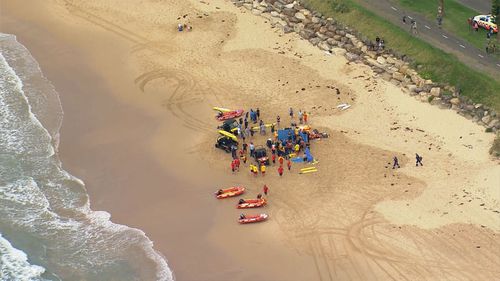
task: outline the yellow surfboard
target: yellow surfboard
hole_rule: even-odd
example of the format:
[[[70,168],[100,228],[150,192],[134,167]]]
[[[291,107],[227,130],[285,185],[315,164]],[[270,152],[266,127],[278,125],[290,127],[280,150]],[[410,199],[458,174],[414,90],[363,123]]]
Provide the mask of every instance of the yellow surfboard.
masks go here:
[[[302,168],[301,171],[303,171],[317,169],[316,167],[309,167],[305,168]]]
[[[213,110],[221,112],[228,112],[233,111],[233,110],[225,108],[217,107],[213,107]]]
[[[312,170],[308,170],[299,172],[299,174],[304,174],[313,173],[319,171],[316,169],[310,169]]]
[[[265,127],[268,128],[272,127],[274,125],[275,127],[276,123],[270,123],[268,124],[264,124]],[[260,126],[255,126],[251,128],[251,130],[256,131],[260,130]]]
[[[219,130],[218,133],[222,135],[232,139],[233,140],[237,142],[237,137],[234,135],[228,132],[221,130]]]

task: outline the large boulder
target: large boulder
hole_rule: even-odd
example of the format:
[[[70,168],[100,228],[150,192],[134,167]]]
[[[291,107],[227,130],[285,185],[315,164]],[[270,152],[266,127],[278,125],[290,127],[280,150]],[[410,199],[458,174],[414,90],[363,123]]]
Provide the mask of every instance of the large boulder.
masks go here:
[[[356,54],[348,52],[345,53],[345,58],[349,61],[355,61],[359,59],[359,56]]]
[[[312,45],[316,46],[317,45],[321,42],[321,39],[317,37],[312,37],[314,38],[310,38],[309,41]]]
[[[441,88],[439,87],[433,87],[432,89],[431,87],[430,93],[432,96],[439,97],[441,92]]]
[[[341,48],[334,48],[332,49],[333,53],[335,53],[337,55],[341,56],[345,55],[347,51],[345,49]]]
[[[311,38],[315,36],[315,35],[314,31],[313,31],[309,29],[304,29],[300,31],[299,34],[302,38],[309,40]]]
[[[481,121],[486,124],[489,124],[492,118],[490,115],[485,115],[487,116],[482,117]]]
[[[243,6],[245,8],[248,10],[252,10],[253,6],[253,4],[249,3],[244,3]]]
[[[306,16],[300,12],[296,12],[298,13],[295,13],[294,17],[295,15],[295,19],[296,17],[298,20],[302,20],[301,21],[306,19]]]
[[[320,43],[319,42],[318,46],[321,50],[328,51],[332,48],[331,47],[326,41],[324,41]]]
[[[458,98],[452,98],[450,101],[451,104],[454,105],[458,106],[460,103],[460,99]]]
[[[409,84],[406,86],[410,92],[411,93],[416,93],[417,91],[417,86],[413,84]]]
[[[405,75],[399,72],[394,72],[392,75],[393,79],[400,81],[404,81]]]
[[[384,57],[380,56],[378,57],[377,58],[377,62],[381,64],[381,65],[385,65],[386,63],[386,59]]]

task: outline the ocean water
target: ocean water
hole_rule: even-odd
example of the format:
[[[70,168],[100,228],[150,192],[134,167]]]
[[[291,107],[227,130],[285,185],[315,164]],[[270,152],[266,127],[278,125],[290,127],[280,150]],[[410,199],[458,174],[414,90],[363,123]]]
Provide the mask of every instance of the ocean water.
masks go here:
[[[38,64],[26,48],[17,41],[14,35],[0,34],[0,281],[47,280],[83,280],[87,281],[116,280],[173,280],[173,274],[169,268],[164,257],[153,249],[153,244],[142,231],[110,222],[109,213],[91,210],[84,183],[64,170],[57,154],[60,127],[63,121],[63,112],[58,94],[50,82],[43,75]]]

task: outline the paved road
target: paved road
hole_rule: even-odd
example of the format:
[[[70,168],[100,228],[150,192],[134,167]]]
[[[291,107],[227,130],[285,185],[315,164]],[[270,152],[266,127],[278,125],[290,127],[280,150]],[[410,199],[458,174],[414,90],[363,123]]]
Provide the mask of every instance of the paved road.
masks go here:
[[[458,2],[468,7],[477,11],[481,14],[489,14],[491,13],[492,1],[490,0],[455,0]],[[446,10],[446,5],[445,8]]]
[[[404,14],[408,18],[416,20],[418,29],[418,36],[432,45],[449,53],[456,55],[459,60],[481,72],[487,72],[494,77],[499,77],[500,69],[500,61],[492,56],[487,55],[485,51],[479,49],[465,41],[439,28],[436,22],[425,19],[425,17],[416,13],[405,11],[393,2],[386,0],[359,0],[359,3],[393,23],[401,26],[410,34],[410,25],[408,20],[406,25],[401,21]],[[461,0],[470,2],[487,2],[484,0]],[[387,46],[390,47],[390,42],[387,42]],[[474,5],[480,5],[477,3]]]

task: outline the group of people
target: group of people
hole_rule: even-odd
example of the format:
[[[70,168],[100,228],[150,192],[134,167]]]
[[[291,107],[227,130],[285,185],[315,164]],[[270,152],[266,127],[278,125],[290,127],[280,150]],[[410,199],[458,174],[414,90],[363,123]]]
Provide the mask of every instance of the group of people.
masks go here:
[[[177,27],[178,31],[181,32],[185,30],[190,31],[192,30],[192,26],[191,25],[183,24],[179,23]]]
[[[308,115],[306,111],[301,111],[303,110],[299,109],[298,114],[299,124],[307,124],[308,120]],[[290,107],[289,110],[289,115],[292,120],[294,119],[294,112],[293,108]],[[278,114],[277,119],[277,124],[281,123],[280,122],[280,117]]]
[[[419,164],[421,166],[423,166],[422,159],[423,161],[423,157],[416,153],[416,165],[418,168]],[[399,168],[400,168],[398,157],[394,156],[393,161],[393,165],[392,169]]]

